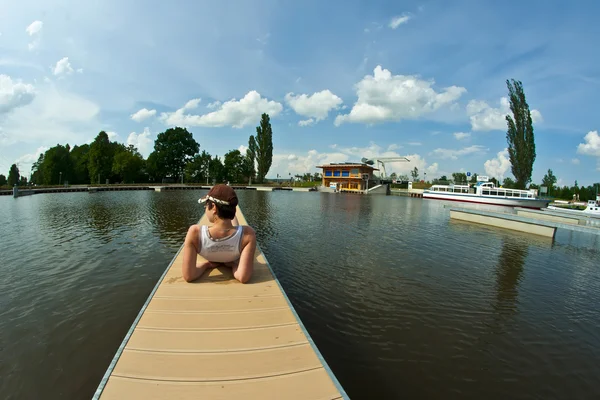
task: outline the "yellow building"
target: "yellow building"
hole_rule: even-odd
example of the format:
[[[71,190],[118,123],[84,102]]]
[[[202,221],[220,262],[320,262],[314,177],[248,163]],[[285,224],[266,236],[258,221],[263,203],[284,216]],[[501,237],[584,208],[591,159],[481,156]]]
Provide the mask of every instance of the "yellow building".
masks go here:
[[[378,169],[366,164],[358,163],[332,163],[325,165],[317,166],[317,168],[322,168],[322,185],[340,191],[361,191],[365,190],[367,184],[367,180],[373,180],[373,171],[378,171]]]

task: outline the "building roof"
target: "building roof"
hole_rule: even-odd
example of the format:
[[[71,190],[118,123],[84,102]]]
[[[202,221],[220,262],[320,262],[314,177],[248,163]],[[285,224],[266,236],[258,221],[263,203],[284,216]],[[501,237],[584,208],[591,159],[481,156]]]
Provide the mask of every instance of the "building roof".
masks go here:
[[[366,168],[379,171],[379,169],[369,165],[362,163],[343,162],[345,163],[332,163],[325,165],[316,166],[316,168],[337,167],[353,167]]]

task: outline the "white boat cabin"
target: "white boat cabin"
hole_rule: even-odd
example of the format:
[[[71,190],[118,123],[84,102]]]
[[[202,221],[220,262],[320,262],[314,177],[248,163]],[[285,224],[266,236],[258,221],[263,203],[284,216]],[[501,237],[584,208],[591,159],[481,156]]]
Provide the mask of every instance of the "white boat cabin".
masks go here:
[[[472,193],[478,196],[492,196],[512,198],[536,198],[536,192],[532,190],[524,190],[495,187],[493,182],[489,182],[489,178],[485,176],[478,177],[474,192],[470,192],[470,185],[433,185],[429,190],[433,192],[462,193],[467,194]]]

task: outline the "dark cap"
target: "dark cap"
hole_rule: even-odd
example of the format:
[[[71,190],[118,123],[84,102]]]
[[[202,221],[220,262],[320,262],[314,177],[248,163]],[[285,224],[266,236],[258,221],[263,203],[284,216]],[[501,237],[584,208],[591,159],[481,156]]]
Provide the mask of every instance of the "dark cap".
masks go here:
[[[223,184],[219,184],[212,187],[206,196],[202,197],[197,201],[202,204],[207,201],[211,201],[217,205],[227,205],[231,207],[236,207],[238,204],[238,199],[236,194],[233,188],[228,185]]]

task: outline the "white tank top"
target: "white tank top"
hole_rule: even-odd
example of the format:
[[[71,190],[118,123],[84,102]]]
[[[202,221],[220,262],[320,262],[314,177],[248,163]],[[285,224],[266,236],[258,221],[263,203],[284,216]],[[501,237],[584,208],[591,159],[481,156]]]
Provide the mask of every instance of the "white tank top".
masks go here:
[[[200,236],[200,249],[199,254],[208,261],[224,263],[234,261],[240,258],[240,250],[243,228],[242,226],[238,226],[236,232],[231,236],[220,239],[215,239],[210,236],[207,225],[201,225]]]

